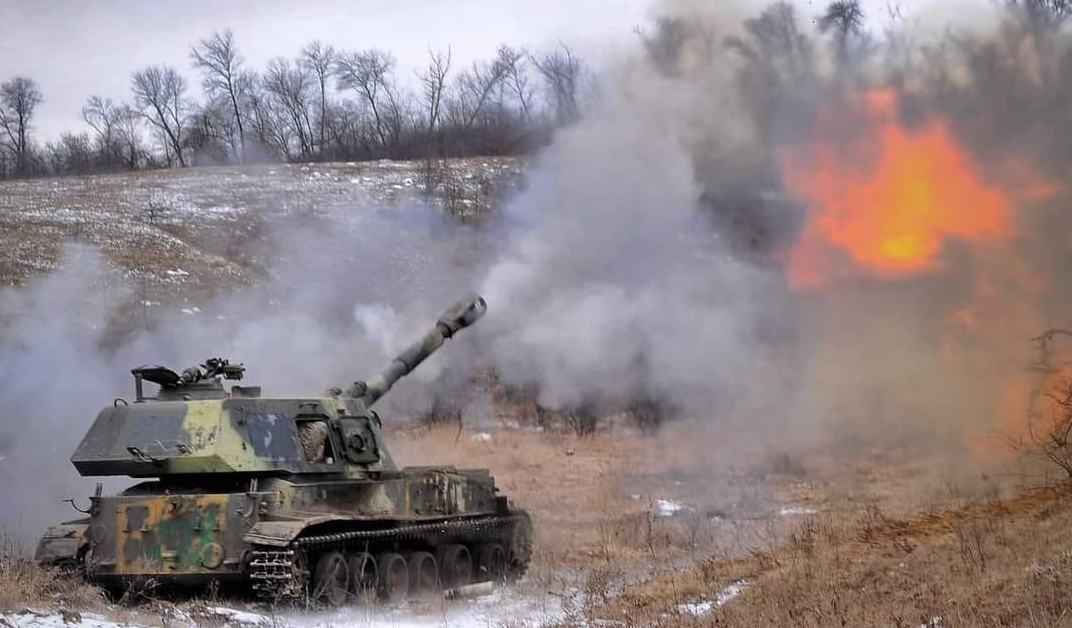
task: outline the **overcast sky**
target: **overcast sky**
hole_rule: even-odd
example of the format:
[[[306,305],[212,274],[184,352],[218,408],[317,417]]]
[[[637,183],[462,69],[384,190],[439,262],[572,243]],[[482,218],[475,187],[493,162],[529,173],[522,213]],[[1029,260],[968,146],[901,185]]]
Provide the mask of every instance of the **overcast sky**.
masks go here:
[[[306,42],[316,39],[347,49],[381,48],[394,53],[404,74],[423,64],[428,48],[451,47],[456,63],[461,64],[491,55],[500,42],[539,49],[563,40],[578,48],[588,60],[611,56],[623,47],[635,44],[634,28],[647,22],[657,0],[230,0],[0,0],[0,82],[22,74],[38,81],[46,98],[38,113],[36,128],[39,138],[52,140],[61,130],[85,130],[79,111],[86,98],[94,94],[128,101],[130,74],[149,64],[171,63],[188,74],[194,93],[201,91],[189,63],[189,46],[215,29],[232,28],[242,53],[252,67],[261,68],[275,55],[294,56]],[[816,12],[814,0],[797,0],[806,16]],[[883,0],[866,0],[868,5],[884,6]]]

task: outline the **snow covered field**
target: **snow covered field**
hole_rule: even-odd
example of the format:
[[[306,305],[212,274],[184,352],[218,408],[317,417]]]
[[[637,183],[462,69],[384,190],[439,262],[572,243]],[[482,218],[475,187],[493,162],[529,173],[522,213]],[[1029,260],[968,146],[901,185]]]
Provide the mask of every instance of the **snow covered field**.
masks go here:
[[[270,265],[264,245],[278,225],[342,224],[366,212],[418,205],[432,213],[443,210],[463,219],[478,216],[502,200],[520,184],[523,162],[509,158],[448,160],[430,167],[424,162],[379,162],[199,168],[81,177],[0,182],[0,285],[22,283],[34,274],[54,270],[63,243],[80,242],[95,244],[109,261],[122,268],[132,281],[187,294],[210,292],[247,283]]]
[[[189,611],[170,606],[164,613],[146,612],[142,620],[136,615],[130,620],[111,619],[97,613],[43,612],[28,609],[14,612],[0,613],[0,626],[15,628],[131,628],[160,625],[185,628],[206,625],[236,628],[434,628],[444,627],[465,628],[485,628],[503,625],[536,627],[562,620],[567,614],[560,598],[546,595],[540,596],[520,595],[511,588],[472,598],[424,603],[421,607],[354,607],[332,612],[290,612],[276,614],[264,609],[245,610],[227,606],[201,606]]]

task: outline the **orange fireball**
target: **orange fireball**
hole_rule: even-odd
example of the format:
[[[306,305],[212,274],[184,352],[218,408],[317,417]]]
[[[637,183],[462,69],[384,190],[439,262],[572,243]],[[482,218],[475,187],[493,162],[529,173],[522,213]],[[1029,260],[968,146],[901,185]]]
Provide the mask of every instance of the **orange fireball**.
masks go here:
[[[867,131],[834,141],[821,141],[779,152],[787,191],[808,205],[808,213],[802,237],[790,254],[789,277],[795,286],[805,287],[823,283],[844,269],[844,253],[861,269],[883,276],[898,277],[935,268],[949,240],[991,240],[1007,234],[1011,203],[999,189],[987,181],[941,119],[932,119],[917,128],[905,128],[897,118],[897,96],[892,90],[872,90],[851,108],[850,114],[861,118]],[[830,118],[820,120],[820,132],[833,131]]]

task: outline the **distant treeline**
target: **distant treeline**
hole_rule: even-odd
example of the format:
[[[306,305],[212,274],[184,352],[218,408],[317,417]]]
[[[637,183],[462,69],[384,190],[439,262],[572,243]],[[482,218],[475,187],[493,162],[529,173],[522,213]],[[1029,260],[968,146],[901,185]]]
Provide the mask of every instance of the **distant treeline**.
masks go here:
[[[200,100],[176,68],[158,64],[133,72],[126,102],[95,95],[88,98],[81,110],[89,131],[65,133],[43,145],[33,140],[34,115],[44,96],[33,78],[18,76],[0,84],[0,179],[55,174],[72,174],[211,164],[455,157],[517,153],[545,143],[555,128],[576,121],[588,96],[594,94],[595,80],[585,63],[565,44],[539,54],[502,44],[492,57],[460,68],[448,50],[429,51],[427,65],[405,77],[390,54],[376,49],[353,52],[311,41],[295,58],[277,57],[259,72],[246,64],[229,29],[212,34],[189,48],[189,63],[201,76]],[[1022,73],[1017,65],[1001,66],[1006,52],[951,28],[938,44],[915,47],[898,29],[903,17],[896,0],[885,5],[886,39],[877,41],[870,33],[859,0],[832,0],[812,22],[820,37],[802,26],[793,4],[777,1],[743,23],[737,34],[709,31],[691,18],[665,17],[656,21],[652,32],[639,34],[650,63],[670,77],[682,74],[686,57],[722,59],[722,52],[731,51],[739,97],[764,142],[776,143],[789,126],[778,121],[786,110],[803,117],[819,100],[821,90],[867,83],[865,66],[885,67],[888,80],[898,85],[908,73],[929,86],[931,97],[959,90],[937,63],[956,52],[979,77],[1009,79],[988,94],[1016,94],[1021,101],[1029,90],[1014,80]],[[1072,19],[1072,0],[1001,0],[1006,39],[1024,31],[1040,43],[1016,42],[1028,57],[1067,59],[1067,27]],[[1053,100],[1046,100],[1044,111],[1064,110],[1066,80],[1056,80]],[[831,62],[843,82],[821,82],[823,64]],[[965,98],[972,106],[993,100]],[[938,98],[949,107],[961,101]]]
[[[89,97],[80,111],[90,130],[63,133],[55,141],[41,144],[33,138],[35,112],[45,96],[33,78],[19,76],[0,84],[0,179],[48,175],[78,174],[166,167],[286,161],[317,161],[454,157],[516,153],[545,142],[554,128],[578,118],[583,93],[592,84],[584,62],[565,44],[540,55],[502,44],[492,58],[459,68],[449,49],[429,52],[427,66],[415,72],[411,80],[401,80],[393,55],[377,49],[351,52],[313,41],[295,58],[277,57],[262,72],[248,67],[230,30],[215,32],[190,48],[190,64],[201,76],[200,99],[176,67],[156,64],[132,73],[129,99],[120,102],[97,94]]]

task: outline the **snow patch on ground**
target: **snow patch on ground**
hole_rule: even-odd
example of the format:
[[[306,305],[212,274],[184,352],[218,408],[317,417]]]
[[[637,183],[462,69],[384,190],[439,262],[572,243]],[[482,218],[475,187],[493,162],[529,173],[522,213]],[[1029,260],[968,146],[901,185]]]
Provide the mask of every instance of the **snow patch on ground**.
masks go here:
[[[409,606],[389,607],[378,605],[348,608],[329,612],[291,612],[275,615],[268,612],[261,613],[220,606],[199,609],[188,614],[175,608],[169,612],[164,625],[195,628],[201,624],[237,628],[483,628],[507,624],[521,628],[537,628],[562,621],[565,616],[562,599],[554,596],[519,596],[514,591],[499,589],[489,594],[477,597],[439,602],[430,602],[417,608]],[[98,614],[25,611],[0,613],[0,626],[14,628],[138,628],[160,625],[160,617],[148,618],[144,624],[112,621]]]
[[[472,435],[471,439],[475,442],[489,442],[493,439],[490,433],[484,432],[480,432]]]
[[[743,580],[739,580],[732,583],[720,592],[719,592],[714,601],[708,600],[702,600],[695,602],[680,604],[677,608],[680,613],[696,615],[704,615],[710,612],[716,607],[720,607],[727,603],[741,594],[747,586],[749,582]]]
[[[31,275],[55,270],[59,261],[57,242],[76,241],[99,246],[105,258],[130,273],[142,292],[156,288],[182,297],[201,292],[206,285],[225,289],[258,276],[266,262],[258,234],[265,225],[292,217],[322,219],[346,226],[375,210],[415,206],[443,212],[449,206],[444,189],[470,202],[450,207],[450,213],[473,217],[497,206],[522,185],[525,159],[505,158],[484,162],[471,159],[437,161],[436,172],[457,185],[427,189],[425,161],[325,163],[312,166],[282,165],[213,168],[115,174],[53,180],[0,181],[0,221],[17,233],[0,250],[0,283],[18,285]],[[407,252],[418,247],[407,243],[398,245]]]
[[[68,628],[68,626],[77,626],[81,628],[119,628],[124,625],[110,621],[99,615],[87,613],[83,614],[68,613],[66,616],[59,613],[41,613],[27,610],[23,611],[0,614],[0,625],[10,626],[14,628]]]
[[[681,504],[672,500],[661,499],[656,501],[656,511],[659,516],[670,517],[676,513],[683,510],[685,507]]]
[[[719,593],[716,599],[716,605],[721,606],[740,595],[748,585],[748,581],[740,580],[734,582],[729,585]]]
[[[528,598],[513,596],[509,591],[497,590],[490,594],[478,597],[433,604],[421,613],[415,613],[407,607],[391,608],[375,607],[353,608],[338,612],[302,614],[277,618],[279,625],[297,628],[483,628],[521,622],[519,626],[538,627],[562,621],[564,614],[560,599],[555,598]]]
[[[678,611],[684,614],[700,615],[704,615],[710,612],[715,606],[712,602],[704,600],[700,602],[686,603],[678,605]]]
[[[272,623],[270,618],[264,615],[225,607],[211,607],[205,610],[209,614],[226,621],[248,626],[267,625]]]
[[[783,507],[778,510],[778,516],[798,516],[813,515],[819,512],[817,509],[800,506],[790,506],[786,507]]]

